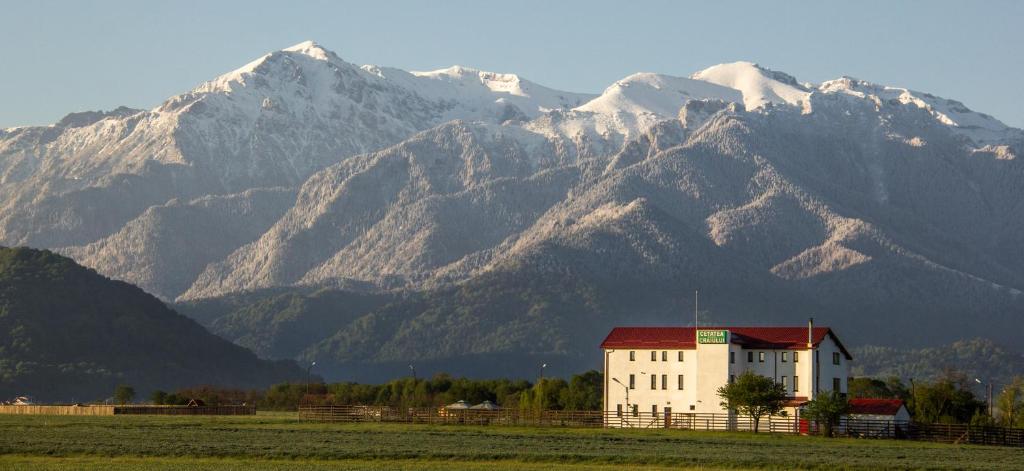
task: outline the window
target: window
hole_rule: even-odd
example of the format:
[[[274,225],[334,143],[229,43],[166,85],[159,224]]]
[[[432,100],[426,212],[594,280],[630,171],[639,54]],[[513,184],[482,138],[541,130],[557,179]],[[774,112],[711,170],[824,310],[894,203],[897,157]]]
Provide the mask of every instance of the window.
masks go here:
[[[617,417],[622,417],[623,413],[623,409],[622,404],[617,404]]]
[[[629,377],[629,389],[635,389],[635,376],[634,374],[630,374]]]
[[[729,378],[729,383],[731,384],[735,382],[735,375],[730,375]]]
[[[840,378],[833,378],[833,385],[832,390],[836,392],[841,392],[841,382]]]
[[[695,409],[695,405],[690,405],[689,408],[692,411],[696,410]]]
[[[794,363],[799,362],[799,352],[793,352],[793,361]]]
[[[765,361],[765,352],[758,352],[758,362],[760,363],[764,363]]]
[[[632,415],[635,417],[639,416],[638,415],[638,405],[634,404],[632,407]]]
[[[840,353],[838,352],[833,352],[832,355],[832,361],[834,365],[840,365]]]
[[[667,388],[667,375],[662,375],[661,378],[661,388],[662,390],[666,390]]]
[[[679,390],[683,390],[684,388],[684,375],[678,375],[677,382],[678,380],[678,388]]]
[[[735,362],[735,353],[734,351],[730,351],[729,354],[729,362],[730,364],[734,364]]]
[[[667,351],[662,351],[662,360],[663,362],[667,361]]]
[[[656,405],[652,405],[652,409],[651,410],[652,416],[657,416],[657,405],[655,404]]]
[[[657,388],[657,376],[653,374],[650,375],[651,383],[651,390],[656,390]]]
[[[747,362],[749,363],[753,362],[753,352],[747,352]]]
[[[683,362],[684,360],[684,351],[678,351],[678,360],[679,362]]]
[[[799,391],[799,377],[797,376],[793,376],[793,389],[794,393]]]
[[[788,352],[783,351],[785,352],[781,352],[781,362],[784,363],[788,362]]]
[[[635,351],[629,351],[629,361],[635,361]]]
[[[783,387],[784,391],[788,391],[788,377],[786,376],[781,376],[781,384]]]
[[[655,351],[651,351],[651,361],[657,361],[657,352]]]

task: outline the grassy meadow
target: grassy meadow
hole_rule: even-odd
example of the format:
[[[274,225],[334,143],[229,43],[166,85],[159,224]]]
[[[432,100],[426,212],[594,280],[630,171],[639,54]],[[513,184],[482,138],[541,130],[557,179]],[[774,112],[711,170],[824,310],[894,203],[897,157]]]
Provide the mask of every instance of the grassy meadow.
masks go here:
[[[207,469],[255,471],[277,469],[320,470],[428,470],[457,469],[490,471],[548,469],[717,469],[1024,469],[1024,449],[923,443],[904,441],[836,439],[741,433],[670,431],[405,425],[395,424],[318,424],[297,422],[293,414],[263,414],[255,416],[192,417],[154,416],[71,417],[65,416],[0,416],[0,470],[112,469],[181,470]]]

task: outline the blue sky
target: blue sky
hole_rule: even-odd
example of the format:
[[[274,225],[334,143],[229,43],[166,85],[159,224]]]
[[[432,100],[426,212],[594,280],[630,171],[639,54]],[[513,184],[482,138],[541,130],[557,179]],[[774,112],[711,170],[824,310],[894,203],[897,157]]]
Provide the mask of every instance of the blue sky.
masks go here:
[[[110,109],[120,105],[147,108],[270,51],[311,38],[350,62],[425,71],[457,64],[500,72],[512,72],[545,85],[573,91],[597,92],[618,79],[640,70],[684,76],[717,63],[747,60],[814,82],[848,75],[880,83],[911,88],[962,101],[970,108],[993,115],[1010,125],[1024,127],[1024,1],[803,2],[534,1],[435,1],[431,2],[251,1],[0,1],[0,42],[5,48],[0,67],[0,127],[52,123],[71,110]]]

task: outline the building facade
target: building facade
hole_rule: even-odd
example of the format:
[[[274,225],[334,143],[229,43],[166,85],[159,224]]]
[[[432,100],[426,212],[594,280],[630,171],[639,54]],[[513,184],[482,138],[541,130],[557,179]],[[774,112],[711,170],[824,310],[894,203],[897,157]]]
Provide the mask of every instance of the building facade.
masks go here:
[[[747,371],[768,377],[783,385],[789,398],[787,405],[792,414],[796,407],[820,394],[835,390],[846,393],[851,356],[830,328],[813,326],[813,321],[806,327],[627,327],[614,328],[601,345],[604,355],[604,410],[612,417],[657,417],[676,413],[709,414],[727,414],[717,394],[717,389]]]

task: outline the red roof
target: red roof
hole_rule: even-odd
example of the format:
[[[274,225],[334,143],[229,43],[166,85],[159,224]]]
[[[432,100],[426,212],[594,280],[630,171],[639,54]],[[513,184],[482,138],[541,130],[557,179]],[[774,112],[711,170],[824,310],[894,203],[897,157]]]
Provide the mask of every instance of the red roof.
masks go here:
[[[855,398],[849,400],[850,408],[849,414],[882,415],[896,415],[904,404],[902,400],[896,399],[881,399]]]
[[[787,397],[783,404],[784,407],[800,407],[807,404],[809,401],[806,396],[796,396],[792,397]]]
[[[648,349],[668,348],[675,349],[695,349],[695,329],[691,327],[615,327],[601,344],[601,349],[625,348]],[[807,327],[700,327],[700,330],[728,330],[730,334],[730,342],[748,348],[758,348],[780,350],[802,350],[807,348]],[[816,346],[829,335],[847,358],[853,359],[829,327],[813,327],[812,342]]]

